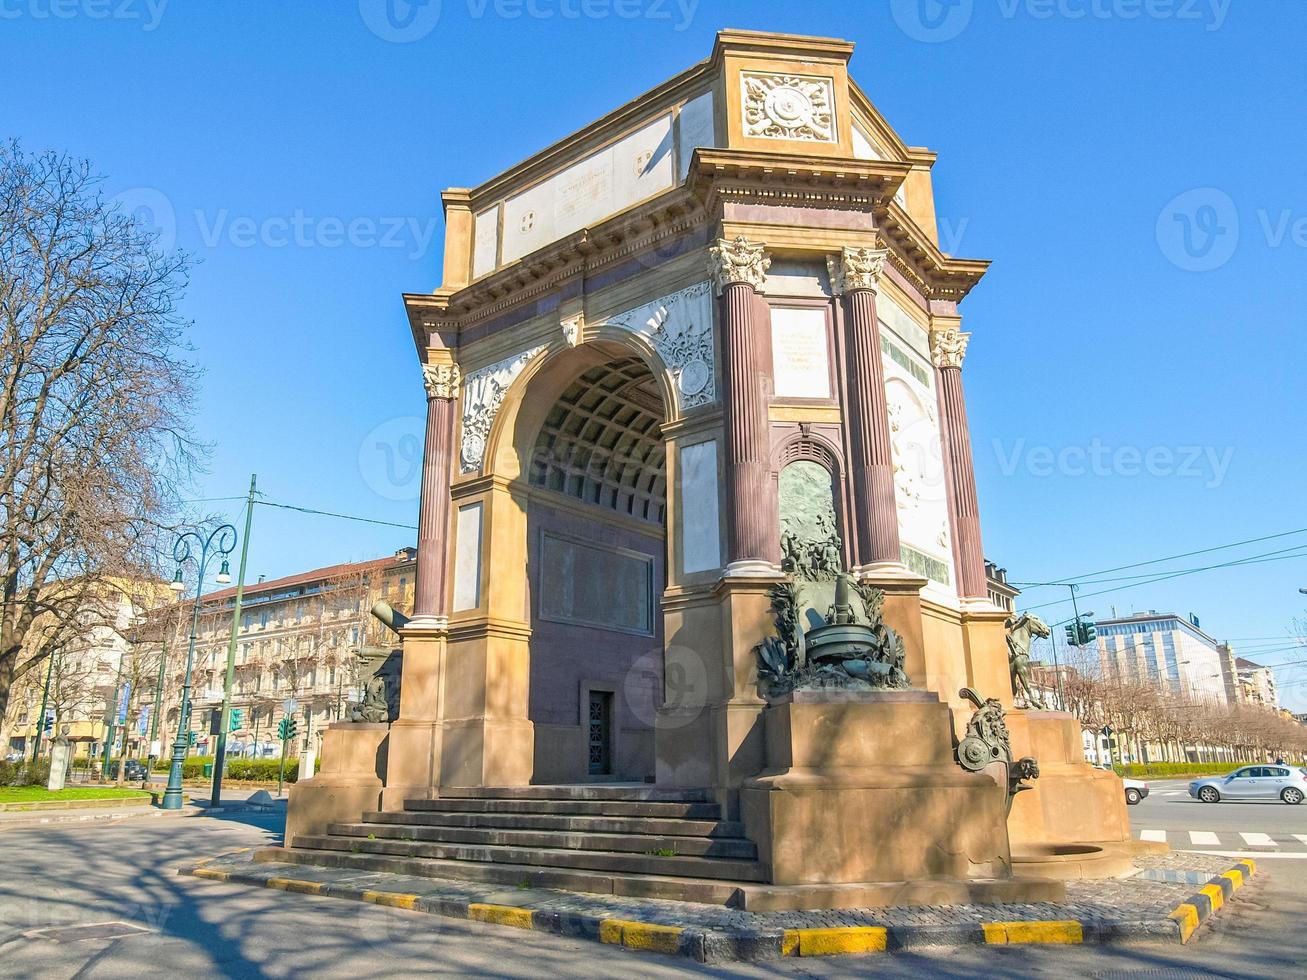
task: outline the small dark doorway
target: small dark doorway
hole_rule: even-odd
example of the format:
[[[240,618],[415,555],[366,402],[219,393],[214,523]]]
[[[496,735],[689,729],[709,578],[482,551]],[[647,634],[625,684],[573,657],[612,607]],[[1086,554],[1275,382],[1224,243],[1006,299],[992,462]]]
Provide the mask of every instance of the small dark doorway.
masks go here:
[[[612,772],[612,723],[613,693],[603,691],[590,691],[589,697],[588,720],[588,772],[592,775],[604,775]]]

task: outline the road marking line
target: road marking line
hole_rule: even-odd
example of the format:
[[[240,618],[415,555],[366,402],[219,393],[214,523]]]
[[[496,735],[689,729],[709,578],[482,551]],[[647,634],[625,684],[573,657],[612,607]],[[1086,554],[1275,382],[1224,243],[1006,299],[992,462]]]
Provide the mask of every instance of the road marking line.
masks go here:
[[[1252,859],[1263,860],[1276,859],[1307,860],[1307,852],[1294,852],[1290,853],[1259,851],[1253,852],[1226,850],[1207,850],[1181,849],[1181,853],[1194,853],[1232,857],[1239,859]]]
[[[1276,846],[1274,840],[1268,835],[1264,833],[1259,833],[1241,832],[1240,836],[1244,839],[1245,843],[1250,846]]]
[[[1214,832],[1198,831],[1189,831],[1189,836],[1192,844],[1198,846],[1219,846],[1220,842],[1219,837]]]
[[[1307,835],[1298,834],[1294,834],[1293,837],[1300,842],[1307,845]]]
[[[1140,833],[1140,840],[1151,842],[1166,843],[1167,839],[1165,830],[1142,830]]]

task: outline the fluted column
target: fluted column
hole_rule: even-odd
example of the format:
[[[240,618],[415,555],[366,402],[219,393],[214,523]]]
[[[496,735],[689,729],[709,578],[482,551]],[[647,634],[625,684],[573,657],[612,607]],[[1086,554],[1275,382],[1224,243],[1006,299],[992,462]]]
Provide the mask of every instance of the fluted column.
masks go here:
[[[845,247],[840,255],[828,258],[834,293],[847,296],[848,414],[851,443],[851,487],[853,522],[854,563],[861,567],[898,565],[901,559],[894,479],[894,471],[876,303],[879,280],[887,253],[883,250]]]
[[[769,432],[766,397],[759,365],[760,326],[758,293],[762,291],[770,262],[762,244],[750,244],[743,236],[730,241],[723,239],[710,249],[710,269],[721,303],[725,422],[726,438],[725,455],[729,505],[728,575],[774,575],[780,560],[775,481],[771,479]]]
[[[949,482],[949,500],[958,569],[958,591],[962,598],[986,598],[987,592],[974,471],[961,369],[970,335],[952,325],[930,334],[931,353],[937,377]]]
[[[423,365],[423,374],[428,400],[421,489],[414,609],[414,625],[442,627],[447,623],[447,587],[448,543],[451,503],[449,482],[454,449],[455,409],[461,377],[458,365],[450,362]]]

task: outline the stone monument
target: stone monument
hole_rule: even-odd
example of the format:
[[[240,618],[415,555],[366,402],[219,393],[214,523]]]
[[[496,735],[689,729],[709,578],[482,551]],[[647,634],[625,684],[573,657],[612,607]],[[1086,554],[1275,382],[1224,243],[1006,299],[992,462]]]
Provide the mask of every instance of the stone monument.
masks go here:
[[[349,848],[374,846],[305,832],[370,811],[458,810],[483,839],[498,805],[588,810],[606,799],[684,801],[748,833],[733,846],[758,858],[727,869],[759,885],[772,907],[1056,897],[1060,884],[1014,877],[1008,836],[1108,834],[1081,814],[1059,813],[1057,798],[1107,806],[1111,780],[1071,761],[1063,722],[1013,710],[1004,612],[988,601],[962,371],[969,340],[959,307],[989,265],[941,249],[933,193],[934,152],[903,139],[848,72],[854,46],[839,39],[724,30],[707,59],[502,174],[444,192],[443,278],[403,297],[427,402],[413,617],[390,620],[402,641],[397,711],[390,681],[374,681],[349,721],[328,730],[321,773],[292,790],[288,833],[336,850],[290,847],[290,856],[371,866]],[[622,872],[629,860],[589,855],[572,885],[668,894],[745,894],[696,886],[724,864],[686,865],[686,876]],[[450,860],[476,861],[483,880],[521,881],[499,849],[461,847],[449,831],[429,830]],[[995,710],[1003,709],[1010,750],[973,771],[958,762],[958,744],[989,751]],[[584,835],[559,841],[541,856],[586,846]],[[962,690],[985,692],[979,708]]]

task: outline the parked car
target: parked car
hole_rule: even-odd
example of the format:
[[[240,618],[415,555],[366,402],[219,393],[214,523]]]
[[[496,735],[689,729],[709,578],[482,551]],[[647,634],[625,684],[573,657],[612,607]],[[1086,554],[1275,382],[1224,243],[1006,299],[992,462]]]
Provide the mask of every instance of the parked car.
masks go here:
[[[1225,800],[1279,799],[1288,804],[1297,805],[1307,798],[1307,774],[1304,770],[1284,765],[1255,765],[1243,767],[1225,776],[1197,780],[1189,784],[1189,795],[1205,803],[1216,803]]]
[[[1149,795],[1149,787],[1146,782],[1138,780],[1123,777],[1122,781],[1124,785],[1125,798],[1128,805],[1136,805]]]
[[[124,762],[124,778],[128,781],[142,781],[147,777],[148,771],[146,766],[138,760],[129,758]],[[108,777],[117,779],[119,760],[113,760],[108,766]]]

